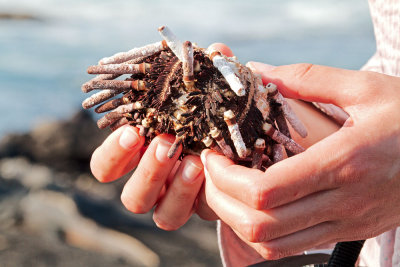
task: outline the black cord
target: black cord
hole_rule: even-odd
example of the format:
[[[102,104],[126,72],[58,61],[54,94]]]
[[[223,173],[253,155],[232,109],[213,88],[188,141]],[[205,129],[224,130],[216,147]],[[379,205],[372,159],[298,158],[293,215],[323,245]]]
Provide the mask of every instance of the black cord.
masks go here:
[[[327,265],[329,267],[354,267],[359,256],[361,250],[364,244],[365,240],[361,240],[359,241],[341,242],[337,243]]]
[[[342,242],[337,243],[331,255],[327,254],[317,254],[301,255],[293,256],[285,258],[279,260],[265,261],[249,266],[250,267],[275,267],[279,266],[292,267],[298,267],[313,264],[314,267],[354,267],[359,256],[361,250],[365,241],[365,240],[358,241]]]

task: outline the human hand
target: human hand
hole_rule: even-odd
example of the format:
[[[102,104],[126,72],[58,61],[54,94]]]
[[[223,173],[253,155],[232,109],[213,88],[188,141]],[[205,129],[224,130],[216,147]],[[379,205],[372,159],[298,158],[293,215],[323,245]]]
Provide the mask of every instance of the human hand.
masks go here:
[[[121,195],[121,199],[126,208],[133,213],[147,213],[156,205],[153,215],[153,219],[157,226],[165,230],[175,230],[184,224],[192,215],[194,204],[204,179],[203,169],[200,159],[196,156],[187,156],[179,163],[178,158],[181,151],[181,146],[173,158],[168,158],[167,153],[174,140],[172,135],[160,135],[154,139],[144,152],[144,137],[140,136],[136,127],[126,125],[113,132],[93,154],[91,162],[92,173],[100,182],[109,182],[117,179],[137,167],[126,184]]]
[[[369,72],[351,71],[307,64],[301,64],[272,68],[259,63],[251,63],[250,66],[262,74],[264,83],[272,82],[278,85],[283,95],[287,97],[319,102],[332,103],[343,108],[350,116],[341,129],[308,148],[305,152],[282,161],[268,168],[265,172],[236,165],[225,157],[209,150],[202,152],[202,161],[205,167],[206,177],[206,196],[207,202],[217,215],[235,231],[239,237],[266,259],[276,259],[294,254],[324,243],[366,239],[374,236],[400,225],[400,111],[400,78]],[[319,129],[308,129],[315,132]]]
[[[125,186],[121,195],[121,199],[126,208],[134,213],[146,213],[157,205],[153,215],[153,219],[157,226],[165,230],[174,230],[185,224],[194,211],[201,217],[208,220],[213,220],[217,219],[213,211],[206,205],[204,193],[201,189],[204,178],[203,167],[199,157],[192,155],[184,157],[182,161],[177,161],[181,151],[181,146],[172,159],[167,157],[167,153],[174,140],[173,136],[164,134],[157,137],[153,140],[147,149],[143,147],[145,138],[140,136],[137,127],[123,126],[111,134],[93,154],[91,161],[91,169],[94,176],[101,182],[109,182],[117,179],[136,168],[134,173]],[[216,43],[210,46],[228,56],[232,56],[232,51],[224,45]]]

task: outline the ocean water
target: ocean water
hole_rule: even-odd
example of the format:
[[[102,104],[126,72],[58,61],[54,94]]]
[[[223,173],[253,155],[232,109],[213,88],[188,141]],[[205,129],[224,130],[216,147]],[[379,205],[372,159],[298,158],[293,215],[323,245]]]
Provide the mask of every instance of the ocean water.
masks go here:
[[[255,0],[241,1],[233,0],[171,1],[155,0],[151,1],[127,0],[0,0],[0,14],[28,14],[37,19],[25,20],[0,20],[0,111],[0,137],[6,133],[26,131],[43,120],[66,118],[81,108],[80,103],[87,96],[80,91],[80,85],[91,77],[85,73],[87,66],[94,64],[102,57],[160,40],[157,28],[167,24],[181,40],[191,40],[204,48],[214,42],[224,42],[230,46],[241,62],[258,61],[276,65],[307,62],[351,69],[359,69],[375,51],[375,43],[367,0]]]

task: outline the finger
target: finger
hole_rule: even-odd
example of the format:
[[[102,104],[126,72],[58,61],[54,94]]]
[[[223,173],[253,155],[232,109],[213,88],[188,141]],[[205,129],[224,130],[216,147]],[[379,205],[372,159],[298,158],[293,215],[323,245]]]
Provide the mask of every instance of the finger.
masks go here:
[[[213,49],[219,51],[224,55],[228,57],[232,57],[234,55],[231,49],[226,45],[222,43],[214,43],[209,46],[209,49]]]
[[[219,218],[215,213],[209,206],[207,203],[205,192],[205,187],[203,182],[203,185],[199,194],[198,197],[196,204],[195,211],[200,218],[204,220],[213,221],[219,219]]]
[[[137,213],[147,213],[154,205],[156,203],[161,191],[165,184],[169,174],[175,165],[183,147],[181,145],[173,158],[168,158],[167,154],[174,140],[173,136],[164,134],[156,137],[151,143],[144,154],[138,166],[130,179],[129,179],[124,188],[121,195],[121,199],[126,208],[132,212]]]
[[[135,169],[136,167],[139,163],[142,156],[140,153],[136,153],[133,157],[126,165],[122,172],[123,174],[124,175]]]
[[[251,62],[246,63],[246,66],[252,70],[255,73],[259,74],[264,78],[263,74],[269,73],[271,71],[276,68],[276,66],[264,63],[256,62],[251,61]],[[262,80],[266,83],[267,83],[264,79]]]
[[[279,90],[285,97],[306,100],[306,101],[331,103],[344,108],[351,105],[357,100],[360,93],[358,89],[358,83],[363,84],[365,77],[363,72],[348,70],[310,64],[296,64],[277,67],[273,68],[269,65],[266,66],[262,63],[254,62],[250,62],[246,65],[257,73],[261,74],[264,83],[272,82],[278,85]]]
[[[342,133],[337,132],[309,148],[305,152],[276,163],[267,169],[264,173],[258,170],[246,168],[235,164],[224,156],[218,154],[210,150],[203,151],[201,157],[203,164],[209,173],[214,184],[222,191],[230,196],[239,200],[249,206],[259,210],[272,208],[289,203],[304,197],[313,193],[338,187],[344,182],[349,170],[343,168],[344,162],[351,154],[352,146],[350,140],[344,140]],[[349,145],[338,148],[337,143],[344,143]],[[334,170],[342,170],[339,172],[334,172]]]
[[[93,154],[91,159],[90,166],[93,174],[100,182],[110,182],[120,177],[130,171],[137,165],[138,161],[137,155],[144,144],[145,138],[140,136],[137,128],[128,125],[119,128],[108,136],[101,146],[96,149]]]
[[[239,165],[235,165],[234,162],[222,155],[210,150],[204,150],[201,155],[202,162],[210,176],[213,183],[218,189],[232,197],[239,200],[248,205],[257,209],[262,209],[265,207],[259,203],[254,203],[259,201],[259,197],[260,193],[256,192],[264,183],[264,174],[261,170],[247,168]]]
[[[177,171],[173,180],[166,193],[158,205],[153,215],[153,219],[159,228],[166,230],[175,230],[182,226],[189,219],[193,212],[193,207],[197,196],[199,192],[204,179],[203,166],[199,157],[195,156],[186,156],[182,161]]]
[[[305,251],[306,250],[316,247],[320,245],[338,241],[335,237],[337,230],[334,222],[325,222],[314,226],[292,234],[266,242],[262,242],[258,243],[250,242],[238,232],[233,229],[240,239],[241,239],[247,244],[258,252],[264,259],[271,260],[276,260],[285,257],[291,256]]]
[[[175,164],[173,168],[169,174],[167,178],[166,186],[168,187],[173,181],[176,176],[176,173],[179,168],[179,167],[181,163],[182,162],[178,160]]]
[[[247,240],[251,242],[263,242],[271,240],[297,232],[329,220],[332,216],[330,212],[326,210],[327,204],[333,204],[333,192],[326,192],[315,194],[297,201],[293,203],[273,209],[262,211],[253,209],[241,202],[225,194],[217,189],[210,179],[206,171],[207,180],[206,185],[207,191],[206,191],[208,203],[221,220],[225,222],[238,232]]]

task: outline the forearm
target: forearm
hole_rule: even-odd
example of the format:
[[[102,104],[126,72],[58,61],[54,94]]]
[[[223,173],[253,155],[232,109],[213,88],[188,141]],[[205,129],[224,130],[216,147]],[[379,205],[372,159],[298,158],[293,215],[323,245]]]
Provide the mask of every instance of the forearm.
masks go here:
[[[295,112],[306,127],[308,131],[308,136],[305,138],[300,137],[291,127],[290,131],[294,140],[306,148],[321,140],[326,137],[335,132],[339,130],[340,126],[334,121],[328,117],[309,103],[302,101],[292,99],[288,99],[289,103]]]

